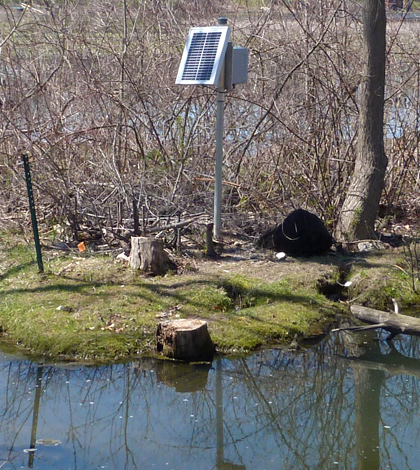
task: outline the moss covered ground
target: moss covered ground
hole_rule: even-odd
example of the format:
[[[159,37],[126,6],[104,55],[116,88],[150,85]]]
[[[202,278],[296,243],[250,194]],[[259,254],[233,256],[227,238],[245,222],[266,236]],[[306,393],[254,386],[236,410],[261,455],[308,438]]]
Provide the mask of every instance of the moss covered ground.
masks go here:
[[[403,306],[416,305],[419,300],[403,252],[394,248],[377,255],[364,256],[332,254],[308,260],[288,259],[279,262],[272,253],[253,252],[249,247],[227,248],[218,260],[190,257],[179,260],[180,270],[162,277],[151,277],[135,272],[123,262],[119,262],[114,254],[63,252],[43,247],[44,273],[39,273],[33,244],[4,233],[0,238],[0,327],[4,340],[34,355],[55,358],[108,362],[143,354],[154,354],[156,326],[161,320],[179,318],[199,318],[207,321],[210,333],[218,351],[222,353],[243,352],[276,345],[287,345],[295,337],[303,339],[326,333],[339,317],[347,314],[349,302],[354,301],[378,308],[391,307],[391,297],[396,297]],[[347,288],[340,286],[350,278],[353,284]]]

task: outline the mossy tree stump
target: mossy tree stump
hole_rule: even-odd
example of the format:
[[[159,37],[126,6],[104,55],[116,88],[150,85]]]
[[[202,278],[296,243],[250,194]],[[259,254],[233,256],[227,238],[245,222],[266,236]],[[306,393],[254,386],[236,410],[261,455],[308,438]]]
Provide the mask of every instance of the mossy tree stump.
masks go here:
[[[207,322],[195,319],[179,319],[175,320],[162,322],[158,325],[156,334],[157,342],[157,351],[162,352],[164,356],[171,358],[190,362],[199,361],[212,361],[215,349],[207,328]]]
[[[154,275],[162,275],[166,273],[170,270],[176,271],[176,266],[169,258],[166,252],[165,253],[163,242],[160,240],[155,238],[141,237],[131,237],[131,249],[129,259],[129,263],[132,268],[146,273],[150,273]]]

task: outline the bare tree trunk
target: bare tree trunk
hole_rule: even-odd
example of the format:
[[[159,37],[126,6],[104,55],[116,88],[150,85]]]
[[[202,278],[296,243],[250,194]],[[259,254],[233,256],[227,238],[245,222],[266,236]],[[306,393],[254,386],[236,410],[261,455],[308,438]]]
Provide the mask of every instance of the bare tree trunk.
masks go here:
[[[384,149],[383,123],[384,107],[386,27],[385,0],[363,0],[363,38],[365,61],[365,68],[361,83],[359,110],[358,148],[353,177],[340,214],[335,237],[340,240],[352,240],[372,238],[374,231],[374,225],[384,184],[385,173],[388,161]]]

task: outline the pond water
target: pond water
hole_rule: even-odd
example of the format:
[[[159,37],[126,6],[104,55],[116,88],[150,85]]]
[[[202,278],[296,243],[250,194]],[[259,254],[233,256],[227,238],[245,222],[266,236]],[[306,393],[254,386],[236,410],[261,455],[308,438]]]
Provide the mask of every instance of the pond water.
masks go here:
[[[0,469],[31,468],[47,470],[75,469],[198,469],[277,469],[419,469],[418,445],[420,441],[420,368],[418,339],[401,337],[390,344],[367,337],[340,332],[305,350],[296,351],[268,350],[245,357],[216,359],[212,365],[185,365],[149,359],[136,360],[129,363],[97,367],[37,363],[2,354],[0,364]]]

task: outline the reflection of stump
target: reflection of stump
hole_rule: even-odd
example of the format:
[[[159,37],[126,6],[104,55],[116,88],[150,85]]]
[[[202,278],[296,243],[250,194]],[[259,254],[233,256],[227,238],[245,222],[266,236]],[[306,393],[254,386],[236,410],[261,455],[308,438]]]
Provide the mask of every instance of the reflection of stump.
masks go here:
[[[212,361],[214,353],[214,346],[209,335],[206,322],[201,320],[195,320],[181,319],[179,320],[167,321],[163,322],[158,325],[156,334],[157,340],[157,350],[162,353],[167,357],[187,361]]]
[[[169,258],[164,250],[163,243],[161,240],[153,238],[141,237],[131,237],[131,250],[129,259],[129,263],[132,268],[137,270],[138,269],[144,272],[148,272],[155,275],[163,275],[169,270],[176,270],[176,266]]]
[[[144,375],[146,372],[155,371],[157,381],[169,387],[173,387],[177,392],[188,393],[205,390],[207,383],[209,372],[212,366],[209,362],[203,363],[191,363],[176,361],[169,361],[167,360],[143,356],[136,359],[132,360],[131,364],[136,374]]]
[[[155,369],[156,373],[156,377],[159,382],[169,387],[174,387],[177,392],[184,393],[190,393],[205,390],[207,384],[208,374],[211,367],[210,363],[191,364],[184,362],[179,362],[163,360],[159,360],[159,366]]]

